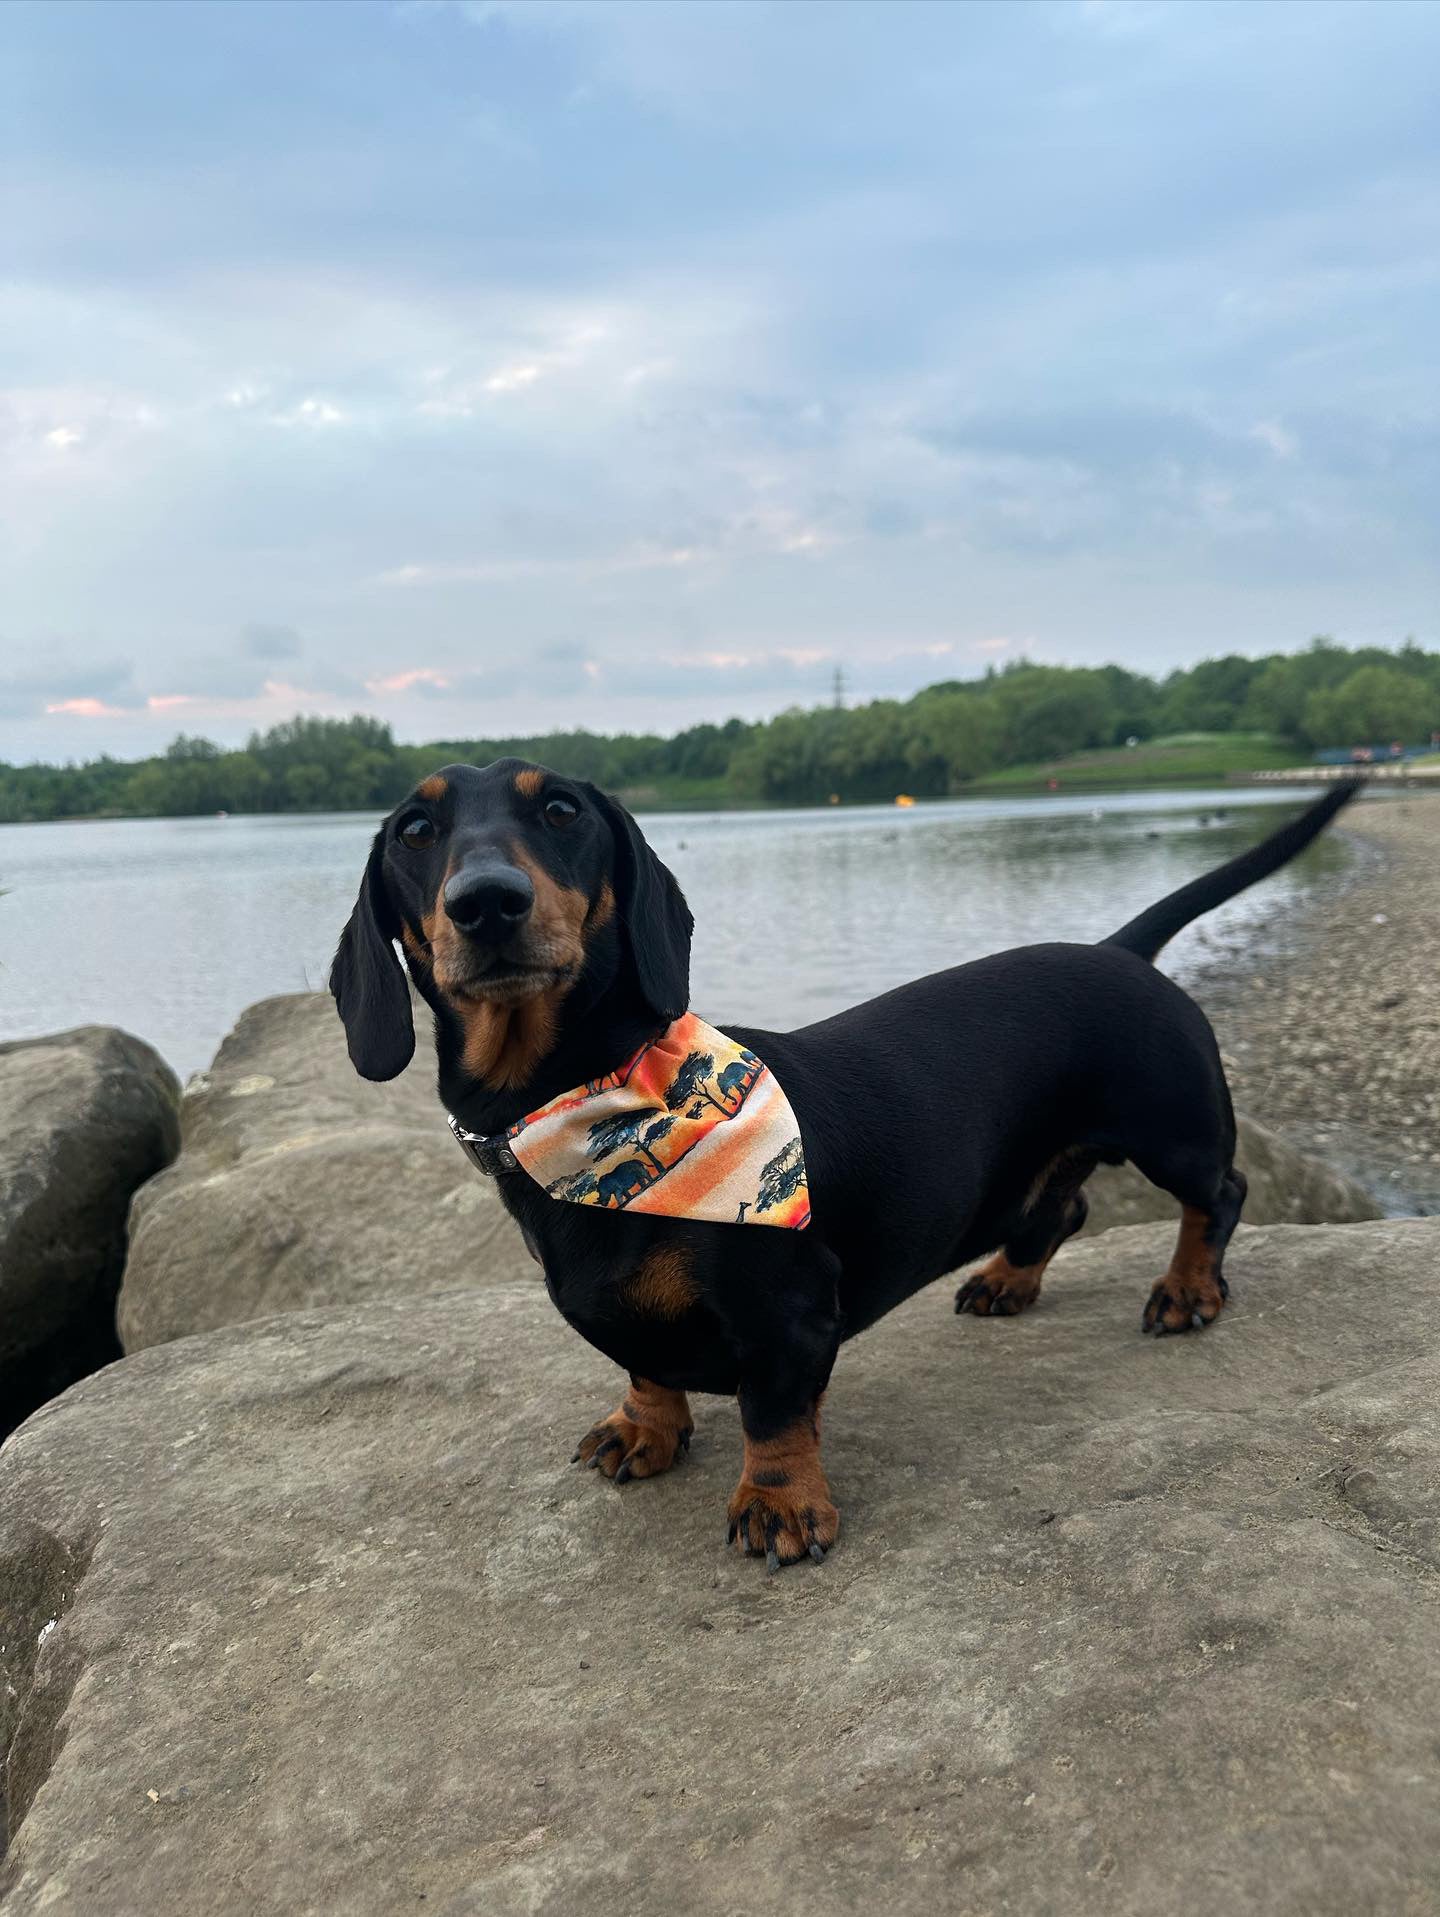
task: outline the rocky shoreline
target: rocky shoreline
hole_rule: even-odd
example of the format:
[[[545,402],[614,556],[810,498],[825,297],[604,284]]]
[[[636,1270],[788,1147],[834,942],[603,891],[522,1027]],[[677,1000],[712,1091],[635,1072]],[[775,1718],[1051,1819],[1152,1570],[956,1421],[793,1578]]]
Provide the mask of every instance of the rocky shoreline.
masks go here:
[[[614,1401],[620,1374],[562,1324],[507,1213],[444,1133],[426,1053],[391,1085],[356,1079],[328,996],[308,993],[254,1004],[184,1095],[149,1049],[117,1032],[75,1032],[0,1049],[0,1324],[25,1331],[0,1382],[18,1411],[73,1376],[46,1370],[57,1326],[72,1357],[92,1333],[127,1353],[49,1399],[0,1446],[0,1901],[5,1911],[287,1917],[296,1911],[621,1914],[676,1898],[704,1917],[816,1909],[1134,1917],[1181,1906],[1288,1917],[1437,1909],[1440,1671],[1433,1626],[1440,1555],[1440,1218],[1375,1218],[1376,1204],[1440,1207],[1440,1012],[1431,971],[1440,896],[1428,845],[1440,804],[1368,801],[1350,827],[1361,855],[1208,968],[1196,992],[1215,1017],[1242,1112],[1240,1144],[1251,1200],[1230,1256],[1231,1304],[1204,1338],[1141,1339],[1137,1306],[1174,1246],[1174,1205],[1126,1169],[1093,1180],[1091,1232],[1063,1248],[1037,1307],[1021,1319],[958,1319],[937,1285],[845,1347],[827,1403],[827,1463],[845,1524],[832,1558],[773,1579],[725,1548],[723,1510],[741,1451],[735,1404],[704,1400],[684,1469],[622,1488],[569,1464],[575,1438]]]
[[[1260,949],[1235,947],[1218,957],[1192,988],[1216,1026],[1236,1103],[1297,1147],[1323,1157],[1364,1184],[1387,1211],[1399,1215],[1440,1213],[1440,859],[1440,798],[1424,793],[1399,799],[1370,797],[1347,813],[1340,828],[1357,853],[1340,872],[1318,879],[1306,909],[1272,921]]]

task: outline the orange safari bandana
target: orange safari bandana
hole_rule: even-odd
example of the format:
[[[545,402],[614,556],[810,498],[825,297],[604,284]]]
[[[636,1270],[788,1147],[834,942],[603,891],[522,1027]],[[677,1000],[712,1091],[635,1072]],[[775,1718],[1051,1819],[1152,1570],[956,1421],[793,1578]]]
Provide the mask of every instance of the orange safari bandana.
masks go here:
[[[811,1217],[802,1141],[793,1110],[775,1077],[755,1054],[690,1013],[686,1014],[612,1073],[558,1096],[517,1122],[502,1136],[486,1141],[451,1125],[477,1166],[490,1171],[518,1165],[552,1197],[569,1202],[690,1219],[804,1228]]]

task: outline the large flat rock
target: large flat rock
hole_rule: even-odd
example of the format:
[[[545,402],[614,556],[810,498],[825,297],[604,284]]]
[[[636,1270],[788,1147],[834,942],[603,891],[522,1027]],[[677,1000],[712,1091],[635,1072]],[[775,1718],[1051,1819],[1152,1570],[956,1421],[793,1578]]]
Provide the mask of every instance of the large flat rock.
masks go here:
[[[443,1913],[862,1912],[1152,1917],[1158,1911],[1349,1917],[1360,1911],[1428,1913],[1440,1906],[1440,1535],[1440,1220],[1240,1231],[1230,1257],[1234,1302],[1212,1332],[1151,1342],[1136,1331],[1142,1297],[1169,1254],[1168,1227],[1136,1227],[1064,1248],[1038,1308],[1020,1320],[954,1319],[947,1287],[924,1293],[843,1352],[826,1409],[827,1458],[844,1525],[831,1560],[773,1577],[723,1550],[724,1503],[740,1459],[734,1406],[700,1399],[693,1457],[668,1477],[619,1489],[565,1462],[578,1435],[615,1400],[616,1374],[552,1313],[537,1280],[270,1319],[145,1351],[89,1379],[37,1414],[0,1453],[0,1586],[9,1608],[0,1681],[12,1826],[5,1913]]]
[[[505,1281],[527,1275],[529,1257],[493,1186],[473,1171],[450,1137],[436,1096],[432,1051],[422,1041],[414,1064],[391,1085],[369,1085],[354,1073],[330,996],[306,993],[262,1001],[246,1011],[208,1072],[186,1089],[182,1156],[137,1199],[117,1320],[126,1351],[277,1312]],[[1246,1214],[1249,1222],[1345,1222],[1378,1216],[1378,1207],[1354,1181],[1285,1145],[1252,1121],[1241,1120],[1240,1161],[1252,1183]],[[1178,1216],[1175,1201],[1126,1168],[1100,1171],[1090,1182],[1091,1230]],[[416,1020],[423,1034],[430,1015],[420,1006]]]
[[[415,1063],[390,1085],[373,1085],[357,1077],[346,1053],[343,1031],[329,995],[305,993],[262,1001],[246,1011],[207,1072],[190,1082],[182,1105],[183,1147],[176,1164],[138,1196],[132,1217],[130,1250],[117,1317],[126,1351],[273,1313],[504,1281],[529,1274],[534,1267],[492,1184],[471,1168],[447,1129],[436,1091],[434,1055],[420,1043]]]
[[[113,1312],[125,1260],[127,1215],[134,1190],[166,1164],[177,1150],[179,1086],[172,1072],[146,1043],[112,1027],[84,1027],[39,1038],[0,1044],[0,1432],[79,1376],[118,1355]]]

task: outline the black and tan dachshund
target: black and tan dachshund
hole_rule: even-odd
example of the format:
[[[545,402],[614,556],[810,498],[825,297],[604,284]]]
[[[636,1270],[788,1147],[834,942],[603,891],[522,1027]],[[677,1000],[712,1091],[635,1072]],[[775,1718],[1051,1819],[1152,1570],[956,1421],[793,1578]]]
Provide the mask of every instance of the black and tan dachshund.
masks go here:
[[[623,1404],[584,1436],[576,1455],[619,1483],[664,1472],[689,1446],[689,1391],[737,1395],[744,1429],[744,1468],[729,1505],[730,1540],[776,1566],[826,1554],[839,1525],[819,1453],[820,1405],[840,1344],[936,1278],[992,1253],[957,1293],[956,1310],[1009,1316],[1035,1302],[1048,1261],[1085,1220],[1084,1183],[1097,1164],[1130,1161],[1183,1208],[1177,1249],[1144,1306],[1143,1329],[1164,1334],[1212,1324],[1227,1297],[1222,1261],[1244,1201],[1232,1107],[1215,1039],[1204,1014],[1151,960],[1184,925],[1280,868],[1314,838],[1357,789],[1346,781],[1260,844],[1151,907],[1100,944],[1044,943],[994,955],[922,979],[794,1032],[726,1028],[772,1069],[800,1122],[813,1214],[806,1230],[751,1229],[557,1201],[519,1169],[497,1179],[563,1317],[631,1376]],[[414,1054],[409,976],[435,1015],[441,1101],[467,1130],[493,1136],[556,1095],[606,1075],[688,1009],[692,916],[677,884],[622,806],[590,785],[517,760],[447,767],[422,781],[380,828],[330,979],[356,1070],[374,1081],[395,1077]]]

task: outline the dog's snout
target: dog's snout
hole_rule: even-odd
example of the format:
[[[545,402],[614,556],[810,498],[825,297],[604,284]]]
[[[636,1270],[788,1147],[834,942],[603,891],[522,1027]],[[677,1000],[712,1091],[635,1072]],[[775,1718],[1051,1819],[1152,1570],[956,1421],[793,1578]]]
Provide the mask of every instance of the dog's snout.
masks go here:
[[[534,905],[534,887],[527,873],[505,864],[463,870],[450,878],[444,888],[444,907],[451,922],[468,935],[499,939],[515,931],[529,915]]]

